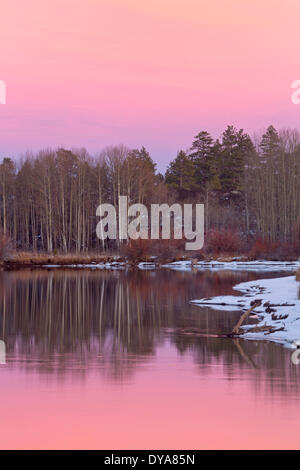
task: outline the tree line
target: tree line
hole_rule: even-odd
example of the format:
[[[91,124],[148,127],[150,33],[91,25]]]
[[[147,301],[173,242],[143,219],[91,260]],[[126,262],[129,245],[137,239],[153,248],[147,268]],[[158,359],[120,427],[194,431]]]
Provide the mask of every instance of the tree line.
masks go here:
[[[195,202],[205,204],[205,230],[229,228],[247,237],[259,237],[271,241],[294,241],[299,239],[300,163],[300,132],[289,129],[278,131],[271,125],[261,136],[252,139],[243,130],[228,126],[219,139],[215,139],[206,131],[198,132],[188,150],[180,150],[163,175],[157,171],[156,164],[146,149],[130,149],[123,145],[105,147],[99,154],[92,156],[84,149],[44,149],[35,154],[29,152],[17,161],[6,156],[0,165],[0,227],[18,249],[54,252],[82,251],[117,248],[121,241],[99,241],[96,235],[96,207],[102,203],[112,203],[117,208],[119,195],[127,195],[129,204],[142,203],[148,206],[153,203]]]

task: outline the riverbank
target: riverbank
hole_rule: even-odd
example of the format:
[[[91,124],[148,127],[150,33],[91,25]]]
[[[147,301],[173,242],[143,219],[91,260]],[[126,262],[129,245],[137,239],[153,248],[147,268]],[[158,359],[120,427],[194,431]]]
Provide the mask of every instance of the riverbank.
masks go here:
[[[219,260],[221,259],[199,261],[191,260],[185,260],[164,264],[163,267],[180,271],[203,270],[228,270],[251,271],[257,272],[258,271],[267,271],[271,272],[280,271],[288,271],[295,272],[300,266],[300,260],[294,261],[276,261],[260,260],[234,259],[230,260]]]
[[[151,269],[162,268],[183,271],[206,270],[226,270],[267,271],[289,271],[294,272],[300,265],[300,260],[290,261],[272,261],[260,259],[256,260],[250,259],[246,257],[228,256],[208,257],[204,259],[200,259],[189,257],[178,256],[178,260],[173,258],[168,260],[154,256],[144,257],[133,259],[113,253],[107,255],[95,253],[71,254],[55,254],[23,252],[16,252],[2,264],[3,268],[8,270],[39,267],[54,268],[83,268],[114,269],[128,269],[132,268],[143,269]]]
[[[4,268],[11,269],[16,269],[26,267],[30,267],[55,266],[59,266],[63,267],[67,266],[96,265],[106,263],[121,262],[125,261],[121,257],[114,254],[106,255],[96,253],[64,254],[32,253],[34,252],[17,252],[12,254],[8,259],[3,262]]]
[[[247,311],[254,303],[260,301],[260,305],[256,307],[252,312],[252,316],[256,315],[258,320],[257,324],[245,325],[241,327],[242,331],[242,337],[247,339],[264,340],[268,340],[280,343],[289,348],[294,349],[298,346],[296,343],[300,338],[300,292],[299,288],[300,284],[296,280],[295,276],[258,280],[240,283],[232,288],[240,294],[222,296],[192,300],[191,303],[203,307],[207,307],[217,310],[233,311],[236,310],[243,312]]]

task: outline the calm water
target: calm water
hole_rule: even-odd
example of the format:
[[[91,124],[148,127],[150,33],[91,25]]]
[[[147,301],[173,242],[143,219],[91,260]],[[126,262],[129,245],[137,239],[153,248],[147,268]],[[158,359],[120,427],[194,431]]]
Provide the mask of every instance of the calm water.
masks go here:
[[[239,312],[222,312],[190,305],[189,300],[202,297],[232,293],[232,286],[238,282],[272,276],[268,274],[221,272],[182,273],[164,270],[123,272],[58,270],[23,271],[0,273],[0,338],[6,345],[6,363],[0,365],[0,449],[44,448],[151,449],[286,448],[300,448],[300,367],[292,364],[290,351],[268,342],[238,341],[205,336],[200,333],[222,333],[230,331],[239,317]]]

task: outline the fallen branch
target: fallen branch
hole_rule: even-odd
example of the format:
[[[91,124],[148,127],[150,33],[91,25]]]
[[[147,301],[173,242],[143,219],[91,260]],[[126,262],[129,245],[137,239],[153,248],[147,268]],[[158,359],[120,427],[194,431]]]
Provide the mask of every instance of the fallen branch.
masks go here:
[[[238,334],[240,328],[242,324],[245,320],[255,308],[261,305],[261,300],[256,300],[258,301],[254,301],[254,302],[250,308],[250,309],[243,313],[229,336],[235,335]]]
[[[233,304],[222,302],[204,302],[206,301],[200,302],[196,302],[192,301],[191,303],[194,303],[198,305],[202,305],[217,306],[226,306],[239,307],[243,308],[244,305],[242,303],[238,304]]]

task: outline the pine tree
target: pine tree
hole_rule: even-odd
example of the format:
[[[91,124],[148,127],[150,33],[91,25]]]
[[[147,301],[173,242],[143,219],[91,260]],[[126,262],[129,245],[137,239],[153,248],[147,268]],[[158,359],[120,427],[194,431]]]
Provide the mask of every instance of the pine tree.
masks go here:
[[[153,160],[149,153],[143,145],[140,150],[138,149],[134,149],[130,151],[129,155],[130,157],[134,157],[145,164],[151,172],[155,173],[156,169],[156,164]]]
[[[271,124],[267,129],[267,131],[263,135],[259,146],[263,157],[264,161],[268,158],[273,158],[273,159],[277,157],[280,151],[280,139],[277,131]]]
[[[206,131],[202,131],[196,135],[191,148],[189,155],[191,159],[194,164],[195,172],[195,180],[196,184],[199,189],[204,191],[207,187],[209,182],[214,174],[214,167],[213,163],[214,158],[213,149],[213,140],[210,134]]]
[[[238,130],[229,125],[222,135],[221,150],[219,162],[219,176],[223,195],[226,195],[226,198],[230,198],[232,195],[236,195],[242,191],[242,183],[246,160],[249,153],[254,151],[254,146],[248,134],[244,133],[243,129]]]
[[[174,189],[178,192],[180,198],[185,198],[188,194],[196,189],[195,170],[193,162],[189,156],[182,150],[178,152],[177,156],[169,165],[166,172],[165,179],[167,185]]]

